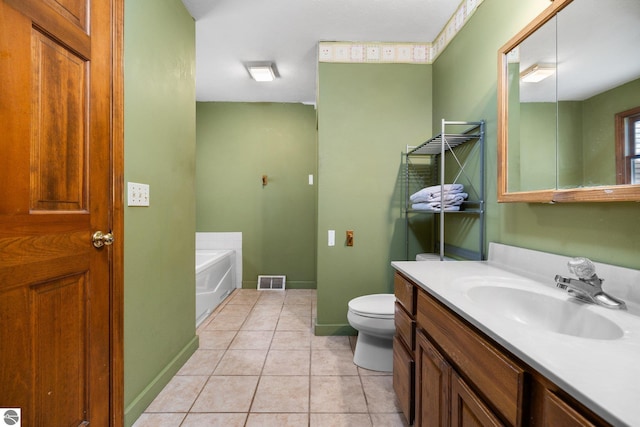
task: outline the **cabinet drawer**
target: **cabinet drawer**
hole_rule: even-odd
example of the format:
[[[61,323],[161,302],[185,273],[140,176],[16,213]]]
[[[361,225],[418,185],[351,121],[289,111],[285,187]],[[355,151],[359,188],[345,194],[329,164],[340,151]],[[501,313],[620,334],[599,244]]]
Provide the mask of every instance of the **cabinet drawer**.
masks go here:
[[[415,350],[415,321],[409,316],[398,302],[396,302],[395,307],[395,315],[394,313],[396,333],[400,337],[411,351]]]
[[[414,361],[411,354],[407,350],[398,337],[396,336],[393,341],[393,385],[398,401],[400,407],[410,425],[413,421],[414,413],[414,398],[413,394],[414,386],[414,376],[415,372],[414,365]]]
[[[509,424],[517,426],[522,425],[522,409],[524,386],[524,369],[502,353],[486,340],[481,337],[461,320],[425,292],[420,290],[417,297],[417,325],[426,331],[441,348],[443,352],[454,365],[457,371],[478,390],[491,405],[507,420]]]
[[[406,310],[411,316],[416,314],[415,308],[416,290],[415,285],[396,272],[394,277],[394,281],[395,295],[398,301]]]

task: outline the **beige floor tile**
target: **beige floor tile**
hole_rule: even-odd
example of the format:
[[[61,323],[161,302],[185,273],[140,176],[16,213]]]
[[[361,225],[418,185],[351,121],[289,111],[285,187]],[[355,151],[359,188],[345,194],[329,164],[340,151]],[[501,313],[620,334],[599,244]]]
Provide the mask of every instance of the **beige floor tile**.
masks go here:
[[[364,376],[392,376],[393,374],[392,372],[380,371],[376,371],[363,368],[362,367],[358,367],[358,371],[359,375]]]
[[[275,330],[278,322],[278,314],[273,315],[265,314],[255,315],[251,314],[247,319],[243,325],[241,329],[244,330],[271,331]]]
[[[203,414],[189,413],[185,419],[184,423],[179,426],[182,427],[203,427],[208,426],[215,427],[213,426],[236,427],[242,427],[245,425],[245,421],[247,417],[245,413],[201,413]]]
[[[273,349],[268,352],[262,375],[309,375],[310,371],[310,350],[275,350]]]
[[[287,293],[284,302],[285,305],[292,304],[302,305],[306,305],[311,306],[313,300],[312,296],[300,293]]]
[[[250,313],[250,315],[257,316],[279,316],[282,311],[282,305],[271,304],[269,305],[258,305],[254,306],[254,307]]]
[[[269,349],[273,335],[273,331],[262,331],[240,330],[228,348],[232,350],[239,350],[243,349],[252,350],[264,350]]]
[[[400,412],[401,410],[398,404],[393,387],[393,376],[389,375],[387,376],[365,376],[361,377],[362,385],[365,393],[370,413],[387,413]]]
[[[311,316],[301,316],[290,314],[284,314],[280,316],[276,329],[277,330],[298,330],[306,331],[310,330],[311,326]]]
[[[251,311],[254,306],[251,304],[230,304],[232,305],[227,304],[216,316],[222,315],[241,316],[247,316]]]
[[[251,409],[251,412],[293,413],[305,413],[309,411],[309,376],[261,376]]]
[[[320,414],[312,413],[310,416],[310,427],[368,427],[372,426],[369,414]]]
[[[206,376],[174,376],[171,380],[147,408],[146,412],[187,412],[202,389],[208,377]]]
[[[312,413],[367,413],[367,405],[359,376],[311,376],[311,386],[310,409]]]
[[[355,353],[355,349],[357,341],[357,336],[349,336],[350,345],[353,352],[354,351]]]
[[[207,325],[204,329],[204,331],[216,330],[220,330],[235,331],[239,330],[246,318],[245,316],[229,315],[220,314],[213,319]]]
[[[266,358],[267,350],[227,350],[222,359],[214,371],[213,375],[260,375]]]
[[[254,290],[238,290],[242,292],[235,293],[233,297],[228,301],[227,306],[239,304],[242,305],[246,304],[253,305],[256,303],[259,297],[258,291]]]
[[[133,427],[178,427],[185,417],[186,413],[164,413],[160,414],[144,413],[136,421],[133,425]]]
[[[200,347],[133,426],[140,427],[246,426],[251,427],[287,426],[338,427],[407,427],[406,421],[399,411],[392,385],[392,375],[360,368],[353,364],[354,337],[333,336],[317,337],[312,334],[316,307],[315,290],[259,291],[252,289],[235,290],[198,329]]]
[[[250,413],[247,420],[246,427],[299,427],[308,425],[308,414],[304,413]]]
[[[311,306],[308,304],[287,304],[282,307],[282,315],[289,315],[306,316],[311,317]]]
[[[281,291],[262,291],[259,298],[257,302],[258,305],[267,304],[265,305],[274,304],[279,304],[281,305],[284,301],[286,293]]]
[[[310,331],[280,331],[276,330],[273,337],[271,345],[271,349],[300,349],[298,350],[310,349],[310,342],[312,335]]]
[[[204,375],[206,376],[211,375],[224,354],[224,350],[212,350],[198,349],[183,366],[176,375]]]
[[[236,331],[214,330],[203,330],[198,333],[199,337],[199,349],[217,349],[222,350],[227,349],[235,336],[237,332]]]
[[[371,416],[373,427],[408,427],[409,425],[406,420],[402,413],[382,414],[376,414],[372,413]]]
[[[311,347],[314,349],[337,349],[351,351],[350,343],[348,336],[315,336],[315,335],[311,337]]]
[[[312,350],[311,363],[311,375],[358,375],[357,367],[353,362],[353,355],[350,350]]]
[[[191,408],[191,412],[225,412],[223,413],[238,412],[243,413],[248,412],[259,378],[258,376],[212,376],[207,383]]]

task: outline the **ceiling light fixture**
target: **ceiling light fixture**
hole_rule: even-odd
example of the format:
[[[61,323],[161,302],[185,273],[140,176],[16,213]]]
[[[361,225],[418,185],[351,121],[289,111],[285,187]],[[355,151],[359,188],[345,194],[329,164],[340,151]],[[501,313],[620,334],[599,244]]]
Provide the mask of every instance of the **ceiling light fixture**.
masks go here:
[[[536,83],[541,81],[549,77],[554,74],[556,70],[553,65],[545,64],[535,64],[520,73],[520,80],[523,82],[532,83]]]
[[[246,68],[251,78],[258,82],[266,82],[275,80],[275,78],[279,77],[277,70],[274,63],[252,63],[250,64],[246,64]]]

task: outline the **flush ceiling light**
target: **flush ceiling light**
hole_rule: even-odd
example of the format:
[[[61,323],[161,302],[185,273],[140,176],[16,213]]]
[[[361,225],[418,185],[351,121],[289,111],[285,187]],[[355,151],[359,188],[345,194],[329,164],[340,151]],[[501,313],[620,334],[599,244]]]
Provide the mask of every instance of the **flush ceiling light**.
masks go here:
[[[532,83],[536,83],[541,81],[549,77],[555,73],[555,68],[553,65],[539,64],[535,64],[520,73],[520,80],[523,82]]]
[[[246,64],[246,68],[250,75],[255,81],[260,82],[266,82],[275,80],[278,75],[275,64],[271,63],[261,63],[259,64],[253,63],[251,64]]]

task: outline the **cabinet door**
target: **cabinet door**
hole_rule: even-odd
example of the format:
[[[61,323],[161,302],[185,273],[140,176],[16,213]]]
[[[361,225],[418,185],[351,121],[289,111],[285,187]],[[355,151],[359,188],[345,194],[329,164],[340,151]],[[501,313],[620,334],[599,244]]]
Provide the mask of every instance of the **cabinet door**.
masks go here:
[[[593,427],[594,425],[574,409],[550,391],[546,389],[544,397],[543,409],[544,413],[543,422],[543,427]]]
[[[396,336],[393,341],[393,386],[401,409],[409,424],[412,423],[414,415],[413,411],[414,405],[413,386],[414,376],[414,361],[411,353],[405,347],[400,338]]]
[[[474,427],[505,426],[485,404],[454,371],[451,380],[451,425],[455,427]]]
[[[417,365],[416,386],[416,426],[440,427],[449,425],[450,405],[449,394],[450,396],[451,367],[444,358],[429,341],[423,333],[417,333],[416,360]]]

